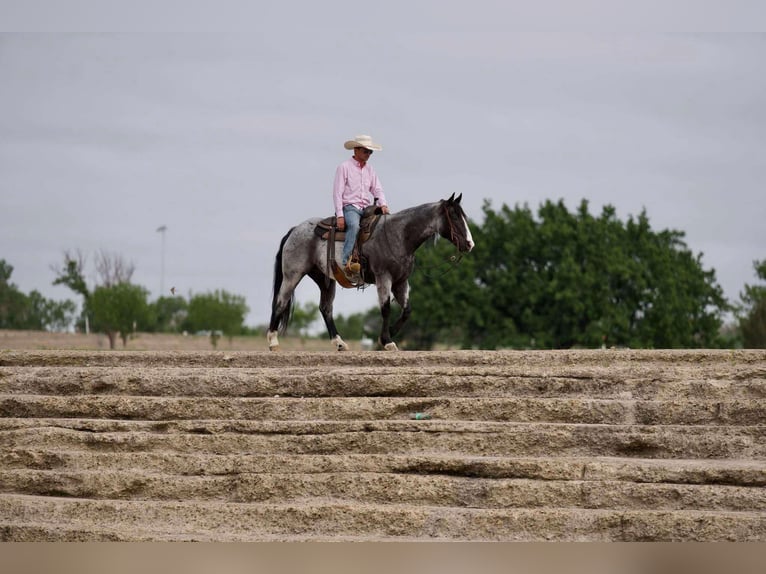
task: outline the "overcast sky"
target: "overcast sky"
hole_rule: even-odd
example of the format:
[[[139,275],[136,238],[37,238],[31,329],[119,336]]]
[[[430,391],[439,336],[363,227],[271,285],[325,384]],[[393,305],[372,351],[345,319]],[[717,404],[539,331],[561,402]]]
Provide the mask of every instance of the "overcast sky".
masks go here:
[[[631,34],[508,34],[500,24],[478,28],[462,27],[461,12],[452,10],[423,20],[377,18],[375,26],[349,26],[353,13],[341,22],[317,12],[321,25],[270,26],[268,18],[253,23],[252,34],[0,34],[0,257],[15,267],[12,279],[24,293],[35,289],[54,299],[77,298],[65,287],[53,287],[51,265],[62,262],[64,249],[118,253],[135,263],[134,281],[150,289],[152,300],[172,286],[184,296],[221,288],[247,298],[250,326],[268,321],[274,257],[281,237],[293,225],[309,217],[332,215],[331,187],[336,165],[349,156],[342,143],[357,134],[368,133],[385,148],[372,157],[393,211],[462,192],[467,215],[480,222],[482,201],[490,199],[494,207],[563,199],[571,210],[587,198],[595,215],[609,202],[622,220],[645,209],[654,230],[680,229],[706,269],[714,268],[727,297],[735,301],[745,283],[755,283],[752,260],[766,258],[766,36],[749,34],[671,35]],[[374,288],[364,292],[338,290],[336,314],[365,310],[375,304]],[[298,291],[299,302],[318,301],[318,290],[308,278]],[[166,226],[164,279],[161,273],[162,225]],[[94,280],[91,256],[88,280]]]

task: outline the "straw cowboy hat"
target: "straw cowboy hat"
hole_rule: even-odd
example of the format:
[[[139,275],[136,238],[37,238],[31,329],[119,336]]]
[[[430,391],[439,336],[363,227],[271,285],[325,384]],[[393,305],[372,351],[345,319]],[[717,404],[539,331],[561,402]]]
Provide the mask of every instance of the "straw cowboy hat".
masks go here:
[[[345,149],[350,150],[358,147],[362,147],[370,150],[377,151],[381,151],[383,147],[373,142],[371,136],[367,135],[358,135],[352,140],[346,141],[344,144]]]

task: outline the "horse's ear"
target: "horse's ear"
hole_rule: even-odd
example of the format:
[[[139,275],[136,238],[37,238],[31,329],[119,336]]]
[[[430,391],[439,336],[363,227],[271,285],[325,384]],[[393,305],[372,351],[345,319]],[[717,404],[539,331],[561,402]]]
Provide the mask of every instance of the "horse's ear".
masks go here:
[[[455,194],[453,193],[447,201],[449,203],[453,203],[455,198]]]
[[[459,194],[455,200],[456,205],[457,204],[460,204],[462,197],[462,192],[460,195]]]

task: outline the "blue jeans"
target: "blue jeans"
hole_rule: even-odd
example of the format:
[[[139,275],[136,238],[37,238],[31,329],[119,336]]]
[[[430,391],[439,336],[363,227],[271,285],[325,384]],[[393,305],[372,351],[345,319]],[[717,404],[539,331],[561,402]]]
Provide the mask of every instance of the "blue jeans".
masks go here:
[[[353,250],[357,235],[358,235],[359,227],[362,211],[353,205],[344,205],[343,211],[345,222],[345,237],[342,255],[341,265],[345,266]]]

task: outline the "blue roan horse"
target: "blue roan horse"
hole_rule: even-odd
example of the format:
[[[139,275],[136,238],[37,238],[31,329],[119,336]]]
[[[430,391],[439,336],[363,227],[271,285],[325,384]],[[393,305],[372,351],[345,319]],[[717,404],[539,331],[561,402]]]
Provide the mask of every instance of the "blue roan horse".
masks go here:
[[[454,193],[451,198],[410,208],[381,217],[372,235],[361,247],[362,276],[365,283],[376,284],[383,322],[379,342],[387,350],[398,350],[392,338],[406,322],[411,312],[408,279],[414,268],[415,252],[428,238],[438,234],[450,240],[460,252],[468,252],[475,246],[461,204],[462,194],[455,198]],[[278,333],[283,334],[289,321],[295,288],[306,274],[319,286],[321,294],[319,308],[333,344],[339,351],[349,349],[336,329],[332,313],[336,284],[332,271],[328,268],[327,241],[316,235],[314,231],[320,218],[312,218],[294,227],[283,237],[276,258],[271,319],[267,337],[270,350],[279,348]],[[402,308],[401,314],[393,326],[389,323],[392,295]],[[335,251],[336,264],[340,264],[341,246],[340,242]]]

